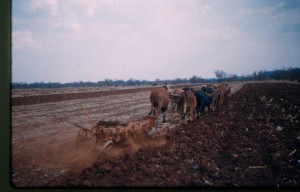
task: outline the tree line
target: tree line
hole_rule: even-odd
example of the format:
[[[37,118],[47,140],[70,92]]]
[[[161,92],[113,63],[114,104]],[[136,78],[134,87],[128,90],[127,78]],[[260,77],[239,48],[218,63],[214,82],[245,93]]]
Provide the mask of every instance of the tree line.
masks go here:
[[[144,80],[140,80],[130,79],[126,81],[122,80],[114,80],[106,78],[104,81],[92,82],[89,81],[85,82],[81,81],[68,83],[50,82],[45,83],[43,82],[25,83],[27,82],[13,82],[11,85],[12,89],[33,88],[53,88],[76,87],[92,87],[115,86],[131,86],[150,85],[154,86],[163,84],[167,82],[174,85],[178,84],[193,83],[218,83],[223,82],[246,81],[255,80],[259,81],[264,80],[281,80],[300,81],[300,68],[293,68],[288,68],[276,69],[272,71],[260,71],[256,72],[256,71],[249,75],[239,75],[231,74],[227,73],[222,70],[215,70],[216,78],[207,78],[205,79],[199,76],[194,75],[190,78],[178,78],[170,80],[168,79],[163,80],[157,79],[153,81]]]
[[[242,75],[238,76],[234,74],[228,74],[221,70],[216,70],[215,72],[216,78],[217,78],[219,82],[224,81],[232,82],[233,81],[247,81],[254,80],[258,81],[265,80],[279,80],[300,81],[300,68],[294,68],[290,67],[288,68],[277,69],[270,71],[261,71],[263,70],[256,72],[256,71],[249,75]]]

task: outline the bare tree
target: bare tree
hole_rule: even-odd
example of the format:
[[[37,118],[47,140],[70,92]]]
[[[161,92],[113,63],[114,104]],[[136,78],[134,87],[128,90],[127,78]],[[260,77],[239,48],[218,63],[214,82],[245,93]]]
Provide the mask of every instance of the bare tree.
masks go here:
[[[110,82],[111,80],[107,78],[105,78],[105,86],[109,86],[110,84]]]
[[[259,71],[257,75],[257,78],[259,81],[264,80],[264,72],[263,71]]]
[[[189,82],[192,83],[196,83],[197,81],[197,76],[195,75],[189,79]]]
[[[226,73],[222,70],[215,70],[215,72],[214,72],[219,81],[220,81],[226,77]]]

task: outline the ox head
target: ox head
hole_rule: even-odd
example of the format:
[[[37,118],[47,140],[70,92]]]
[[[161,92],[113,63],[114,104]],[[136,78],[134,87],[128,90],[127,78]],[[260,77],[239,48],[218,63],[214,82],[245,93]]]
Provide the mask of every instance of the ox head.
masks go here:
[[[171,91],[170,85],[166,84],[162,86],[164,87],[162,88],[165,88],[170,95],[172,91],[172,89]]]
[[[174,112],[177,106],[180,99],[180,95],[178,94],[170,94],[169,97],[170,95],[171,103],[171,110]]]

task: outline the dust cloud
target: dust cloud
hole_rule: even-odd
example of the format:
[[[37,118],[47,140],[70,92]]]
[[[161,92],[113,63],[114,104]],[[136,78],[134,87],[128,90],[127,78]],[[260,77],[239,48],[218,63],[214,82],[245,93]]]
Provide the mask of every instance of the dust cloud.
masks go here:
[[[34,150],[30,151],[27,148],[26,153],[22,153],[22,157],[16,158],[12,161],[14,173],[12,178],[13,184],[17,187],[28,186],[26,187],[35,186],[45,186],[50,181],[57,177],[66,175],[67,174],[79,174],[83,169],[92,165],[96,160],[114,159],[127,154],[134,154],[140,149],[146,148],[150,146],[155,147],[163,145],[167,142],[165,138],[157,135],[149,135],[143,132],[138,134],[129,131],[128,136],[115,143],[111,143],[104,149],[102,149],[105,143],[95,144],[95,140],[86,141],[76,148],[76,141],[67,139],[63,142],[40,145],[35,146]]]
[[[109,145],[104,149],[99,157],[99,160],[111,159],[115,159],[126,154],[133,154],[137,152],[138,150],[143,149],[150,147],[156,147],[164,145],[166,143],[166,139],[165,137],[156,135],[156,136],[149,135],[146,133],[135,134],[131,132],[129,132],[127,137],[124,138],[119,141]]]

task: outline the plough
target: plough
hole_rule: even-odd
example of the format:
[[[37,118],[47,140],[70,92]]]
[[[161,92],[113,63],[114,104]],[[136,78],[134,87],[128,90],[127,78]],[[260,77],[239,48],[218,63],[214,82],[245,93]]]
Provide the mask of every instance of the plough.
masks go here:
[[[169,125],[166,123],[159,126],[157,122],[159,118],[163,116],[167,111],[164,113],[159,115],[157,118],[152,115],[150,115],[143,117],[138,121],[122,123],[118,121],[105,121],[101,120],[95,123],[90,116],[87,110],[81,105],[81,107],[91,123],[93,127],[89,128],[86,128],[82,126],[68,121],[71,124],[80,129],[77,134],[76,139],[76,146],[77,148],[81,146],[88,141],[95,139],[95,143],[92,147],[97,147],[99,151],[103,152],[108,146],[113,144],[118,143],[122,140],[126,139],[129,135],[135,138],[142,138],[143,136],[147,136],[153,139],[162,138],[166,135],[169,130]]]

